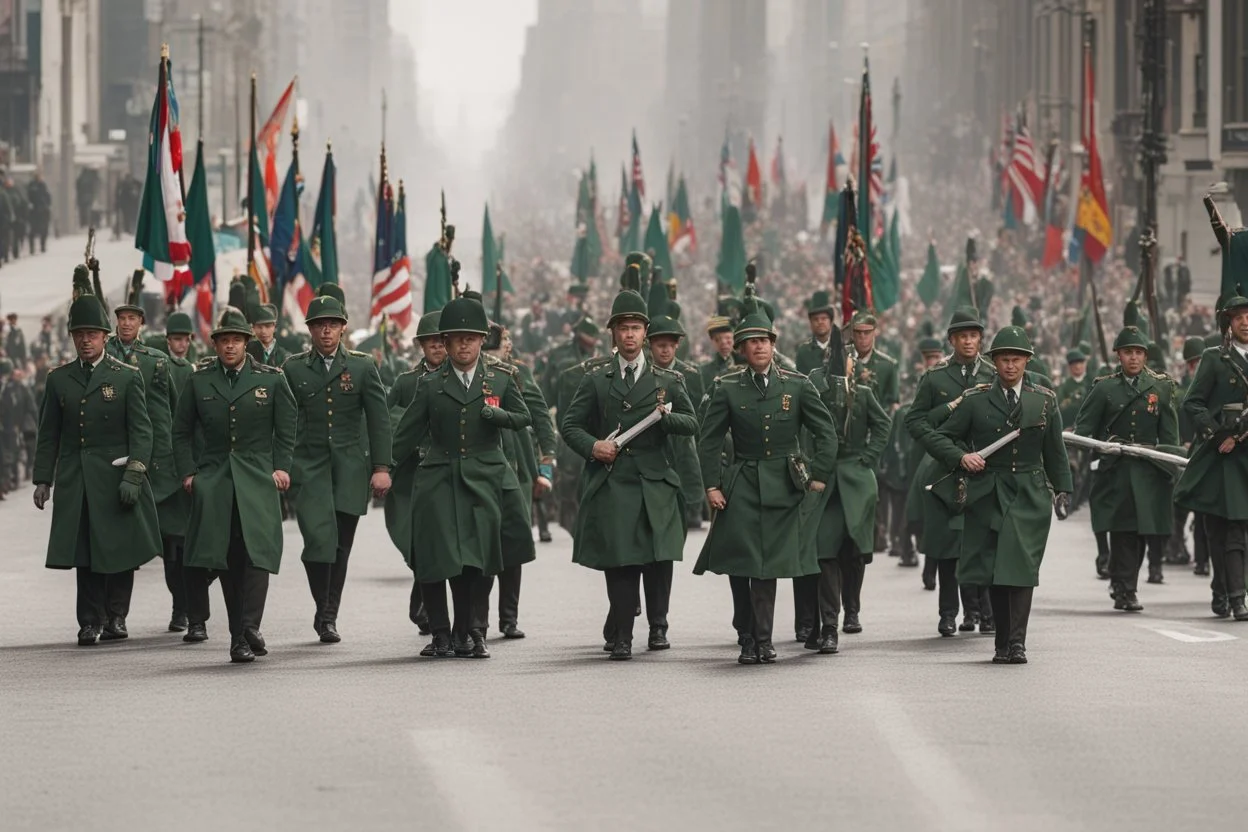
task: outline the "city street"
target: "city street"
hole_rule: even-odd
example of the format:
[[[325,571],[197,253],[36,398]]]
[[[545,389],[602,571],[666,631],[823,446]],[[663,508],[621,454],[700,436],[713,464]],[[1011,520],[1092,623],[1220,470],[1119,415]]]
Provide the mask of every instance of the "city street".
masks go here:
[[[39,330],[39,319],[44,315],[68,309],[74,267],[84,262],[87,233],[49,238],[47,252],[30,256],[26,248],[19,259],[11,261],[0,268],[0,312],[17,312],[28,339]],[[119,240],[112,240],[109,228],[98,231],[95,254],[101,265],[101,283],[111,303],[122,298],[132,272],[142,264],[142,253],[134,248],[134,235],[125,235]],[[155,285],[147,285],[148,290],[156,290]],[[154,279],[149,277],[148,284],[155,284]]]
[[[316,642],[296,525],[288,522],[284,570],[273,580],[264,627],[271,654],[246,667],[228,664],[224,609],[215,588],[209,643],[189,646],[165,630],[170,606],[158,562],[138,574],[127,642],[76,648],[72,574],[42,568],[50,513],[34,510],[27,487],[0,504],[0,595],[6,622],[0,633],[0,825],[6,830],[92,830],[513,829],[1004,829],[1131,829],[1210,828],[1240,819],[1247,764],[1235,755],[1248,627],[1210,617],[1206,580],[1169,566],[1165,586],[1142,586],[1143,615],[1116,614],[1092,568],[1093,546],[1086,509],[1053,529],[1031,625],[1028,666],[993,666],[991,636],[937,637],[936,595],[921,590],[919,572],[881,555],[867,571],[861,635],[841,636],[841,655],[818,657],[791,641],[791,593],[783,582],[777,614],[777,665],[739,667],[726,578],[689,574],[703,534],[691,535],[673,590],[670,651],[614,664],[601,651],[600,631],[607,600],[601,575],[570,564],[570,540],[560,532],[525,572],[520,621],[529,638],[506,642],[491,635],[489,661],[417,658],[424,641],[406,619],[410,577],[375,511],[360,526],[339,624],[342,644]]]

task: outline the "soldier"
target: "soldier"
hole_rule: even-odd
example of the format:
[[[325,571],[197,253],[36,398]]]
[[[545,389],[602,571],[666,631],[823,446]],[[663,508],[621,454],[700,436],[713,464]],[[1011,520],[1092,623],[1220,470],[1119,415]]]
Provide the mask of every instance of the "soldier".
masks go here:
[[[50,223],[51,194],[43,179],[40,171],[36,171],[31,182],[27,185],[27,197],[30,204],[30,222],[29,229],[30,251],[31,255],[35,254],[35,240],[39,240],[41,254],[46,252],[46,244]]]
[[[74,279],[76,297],[69,310],[69,329],[78,357],[49,373],[40,412],[34,479],[34,505],[43,511],[54,484],[56,491],[46,565],[49,569],[77,569],[78,645],[85,646],[129,637],[126,626],[135,569],[157,556],[161,550],[155,500],[146,476],[153,440],[141,373],[105,353],[105,340],[110,329],[105,310],[86,282],[86,268],[78,267]]]
[[[701,380],[703,391],[710,392],[716,378],[727,374],[738,368],[734,359],[733,326],[731,321],[727,316],[718,315],[709,319],[706,330],[716,353],[701,366]]]
[[[27,237],[30,220],[30,211],[31,207],[22,190],[16,187],[11,177],[8,177],[5,182],[5,191],[12,207],[13,217],[13,224],[10,243],[13,260],[18,259],[24,242]]]
[[[24,365],[28,358],[27,344],[23,331],[18,325],[18,313],[11,312],[6,315],[8,326],[4,344],[5,355],[19,366]]]
[[[890,416],[900,406],[899,386],[900,376],[897,360],[876,348],[877,322],[875,315],[860,310],[851,318],[851,336],[854,349],[854,364],[858,384],[870,386],[880,404]],[[875,550],[883,550],[887,547],[890,519],[888,511],[890,505],[886,503],[881,511],[876,512]]]
[[[547,402],[555,405],[556,418],[560,420],[587,368],[610,359],[596,357],[600,329],[590,318],[584,317],[575,326],[572,340],[553,351],[549,357],[543,379],[542,390]],[[559,524],[570,534],[575,534],[579,505],[579,479],[584,466],[584,459],[574,452],[561,437],[557,458],[553,494]]]
[[[38,425],[38,409],[30,388],[26,382],[24,371],[13,367],[7,358],[0,360],[0,425],[3,431],[3,461],[9,470],[9,490],[15,489],[33,473],[34,454]],[[22,470],[20,457],[24,457],[26,472]]]
[[[254,336],[247,345],[248,354],[264,365],[281,368],[290,354],[285,348],[278,344],[275,336],[278,316],[276,305],[266,303],[259,306],[251,321],[251,325]]]
[[[635,615],[640,603],[639,581],[647,583],[648,649],[659,650],[670,648],[667,633],[673,562],[682,560],[686,528],[685,508],[680,477],[673,465],[668,438],[693,436],[698,424],[681,374],[647,362],[642,349],[650,321],[645,300],[639,294],[640,269],[634,263],[625,271],[624,287],[614,299],[608,324],[617,356],[586,371],[559,423],[566,443],[587,461],[573,550],[573,562],[605,573],[610,610],[604,634],[612,660],[630,660]],[[658,422],[634,437],[624,448],[607,438],[616,430],[624,433],[653,412],[661,413]]]
[[[185,535],[191,509],[191,498],[184,489],[178,488],[162,499],[157,505],[162,537],[162,556],[166,585],[172,600],[172,612],[168,628],[170,632],[188,632],[182,639],[193,644],[207,639],[206,622],[200,621],[192,632],[189,628],[187,586],[184,567]],[[187,360],[193,327],[188,314],[174,311],[168,315],[163,343],[168,353],[171,410],[176,414],[179,401],[187,381],[194,371],[194,366]]]
[[[1134,613],[1143,609],[1137,598],[1138,575],[1149,536],[1170,536],[1173,518],[1171,473],[1152,461],[1123,455],[1095,454],[1093,460],[1093,479],[1090,502],[1094,532],[1109,532],[1111,594],[1115,609]],[[1177,445],[1179,440],[1174,381],[1145,367],[1148,339],[1135,326],[1127,326],[1116,337],[1113,347],[1120,363],[1119,370],[1095,381],[1078,413],[1075,428],[1077,434],[1104,441],[1148,446]]]
[[[734,345],[744,353],[746,366],[715,381],[702,415],[699,448],[703,478],[712,510],[721,513],[715,518],[694,570],[696,575],[709,571],[748,580],[751,612],[734,615],[741,651],[738,661],[743,664],[774,663],[776,656],[772,636],[777,578],[799,578],[820,572],[814,545],[814,532],[825,501],[824,489],[834,473],[837,450],[836,428],[815,387],[803,375],[778,368],[773,361],[775,332],[765,314],[751,310],[734,330]],[[798,434],[805,427],[813,436],[813,454],[808,470],[798,451]],[[726,470],[720,465],[724,438],[731,430],[736,458]]]
[[[1191,458],[1174,491],[1175,503],[1204,517],[1212,574],[1212,613],[1221,618],[1232,614],[1237,621],[1248,620],[1248,607],[1245,603],[1245,572],[1248,567],[1248,466],[1245,396],[1248,392],[1248,298],[1238,294],[1226,300],[1218,319],[1228,334],[1221,345],[1206,348],[1182,407],[1192,421],[1197,436]]]
[[[282,519],[279,494],[289,488],[297,415],[295,400],[281,371],[249,357],[245,349],[252,333],[243,312],[227,305],[211,335],[216,356],[203,358],[180,396],[174,432],[178,467],[185,491],[193,496],[185,554],[191,624],[203,626],[208,617],[208,585],[213,576],[219,577],[227,613],[231,639],[229,654],[231,662],[246,663],[268,653],[260,630],[270,575],[279,572],[283,543]]]
[[[819,574],[795,579],[794,586],[802,586],[808,608],[818,610],[820,627],[812,629],[803,646],[823,654],[838,653],[838,627],[843,599],[845,615],[843,629],[848,635],[862,632],[859,614],[865,567],[873,558],[877,489],[875,469],[890,433],[890,417],[877,400],[870,386],[860,383],[851,358],[843,376],[830,373],[831,367],[816,367],[809,378],[827,406],[836,431],[838,454],[826,504],[818,524],[816,548],[819,559]]]
[[[405,459],[396,457],[392,472],[392,486],[385,498],[384,510],[387,529],[392,541],[403,555],[406,563],[413,572],[413,585],[409,602],[409,619],[416,624],[421,635],[428,634],[428,618],[421,596],[421,584],[415,577],[412,547],[413,537],[411,525],[413,496],[421,459],[426,448],[422,446],[413,449],[414,453]],[[419,321],[415,338],[422,351],[422,357],[415,367],[399,375],[387,395],[391,426],[397,427],[405,411],[414,398],[417,385],[422,377],[439,369],[446,358],[446,344],[439,327],[440,310],[423,314]]]
[[[649,349],[649,360],[658,368],[679,372],[685,382],[687,391],[696,411],[703,397],[700,371],[696,366],[677,357],[677,352],[686,335],[680,320],[664,315],[652,318],[647,334]],[[669,452],[676,463],[686,503],[686,521],[689,529],[700,529],[706,500],[702,484],[695,439],[669,437]]]
[[[1167,549],[1166,563],[1183,565],[1193,561],[1186,542],[1187,519],[1190,512],[1176,503],[1174,507],[1174,521],[1172,534]],[[1205,347],[1204,340],[1199,337],[1190,337],[1185,340],[1182,353],[1186,371],[1177,385],[1176,400],[1180,405],[1189,390]],[[1195,562],[1194,575],[1209,575],[1207,540],[1205,536],[1203,521],[1198,517],[1193,524]],[[1180,406],[1178,410],[1178,420],[1180,443],[1190,456],[1195,438],[1195,426],[1192,420]]]
[[[931,438],[928,446],[939,463],[954,472],[934,489],[964,520],[957,577],[965,584],[990,587],[992,611],[998,625],[993,664],[1027,664],[1026,637],[1032,601],[1054,511],[1061,521],[1068,516],[1071,481],[1069,464],[1062,439],[1062,421],[1054,392],[1025,380],[1026,367],[1034,351],[1022,327],[1008,326],[996,334],[990,353],[997,375],[993,382],[965,392],[959,405]],[[1013,429],[1021,430],[1019,437],[987,458],[978,453]]]
[[[877,478],[880,502],[887,504],[889,556],[899,558],[898,566],[910,568],[919,566],[914,540],[920,529],[909,520],[908,495],[921,454],[905,425],[905,417],[911,407],[908,402],[899,407],[891,417],[889,437],[881,456]],[[919,340],[918,349],[924,372],[944,359],[941,342],[934,337],[926,336]],[[933,558],[930,562],[931,570],[924,568],[923,581],[926,589],[935,590],[935,562]],[[906,386],[912,390],[918,379]]]
[[[906,428],[926,455],[917,466],[907,505],[907,520],[921,524],[920,549],[929,561],[935,560],[939,589],[938,607],[939,611],[938,633],[944,637],[952,637],[959,628],[956,619],[959,608],[958,559],[962,550],[960,533],[949,526],[953,517],[948,508],[923,487],[940,475],[932,458],[932,448],[937,429],[954,410],[965,391],[981,383],[992,383],[994,367],[979,354],[984,329],[976,309],[964,308],[953,311],[946,335],[953,348],[952,356],[929,369],[920,380],[913,403],[904,418]],[[978,625],[982,633],[995,632],[987,590],[981,593],[978,588],[964,587],[961,595],[965,613],[962,630],[969,633]]]
[[[299,430],[295,447],[292,483],[296,516],[304,544],[302,559],[315,606],[314,629],[323,644],[342,641],[336,625],[358,519],[368,511],[370,496],[382,498],[391,486],[392,439],[385,392],[374,360],[366,353],[347,350],[341,341],[348,319],[337,284],[327,284],[309,305],[305,318],[313,343],[312,349],[290,356],[281,367],[299,408]]]
[[[448,361],[418,380],[414,397],[395,431],[395,458],[410,461],[426,443],[416,480],[411,527],[421,542],[409,544],[416,578],[420,581],[433,638],[421,656],[489,658],[485,638],[489,597],[494,577],[503,569],[505,549],[533,554],[532,536],[516,477],[503,452],[501,431],[522,431],[530,425],[530,416],[511,365],[486,363],[480,349],[489,328],[483,305],[470,297],[458,297],[441,310],[439,327],[447,341]],[[449,581],[454,607],[454,624],[447,609],[446,586]]]
[[[840,329],[833,322],[835,308],[827,291],[820,290],[814,293],[806,306],[812,338],[798,346],[794,359],[798,372],[808,374],[815,369],[827,365],[838,367],[844,367],[845,350]]]

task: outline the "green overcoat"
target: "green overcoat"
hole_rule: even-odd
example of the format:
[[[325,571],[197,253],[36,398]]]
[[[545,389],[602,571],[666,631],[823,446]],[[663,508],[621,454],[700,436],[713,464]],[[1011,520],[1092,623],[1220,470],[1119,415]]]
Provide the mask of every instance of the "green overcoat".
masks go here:
[[[734,372],[739,369],[732,353],[725,359],[715,352],[710,359],[701,365],[700,371],[703,394],[704,398],[712,389],[717,378],[724,375]]]
[[[106,352],[113,357],[140,370],[143,376],[147,409],[153,432],[153,448],[148,477],[157,503],[162,502],[179,490],[181,486],[176,474],[171,437],[174,396],[170,376],[169,355],[137,341],[127,350],[115,334],[106,340]]]
[[[895,491],[908,492],[913,478],[915,465],[921,452],[917,449],[915,441],[906,429],[904,423],[905,415],[909,412],[910,404],[904,404],[892,415],[888,439],[880,459],[877,477],[879,487]]]
[[[311,350],[290,356],[282,368],[298,407],[299,418],[292,476],[292,493],[298,524],[304,540],[302,560],[314,563],[333,563],[337,556],[337,512],[359,516],[366,514],[371,499],[370,482],[374,468],[388,469],[392,462],[392,438],[385,392],[374,359],[366,353],[350,351],[340,346],[328,370],[319,352]]]
[[[959,582],[967,585],[1029,587],[1038,586],[1038,576],[1052,518],[1052,491],[1069,493],[1072,489],[1070,467],[1062,437],[1062,422],[1055,394],[1047,388],[1024,383],[1018,404],[1011,410],[999,381],[965,392],[960,404],[928,441],[941,470],[956,472],[933,489],[947,498],[957,494],[957,482],[965,483],[965,509],[952,515],[952,524],[961,527],[960,555],[957,573]],[[967,475],[960,466],[963,454],[984,448],[1015,428],[1022,429],[1019,437],[987,458],[984,472]]]
[[[794,362],[799,373],[808,374],[814,370],[827,364],[829,347],[820,347],[817,341],[812,337],[799,344],[794,355]]]
[[[240,526],[251,562],[257,568],[276,574],[279,570],[283,546],[281,497],[271,477],[275,471],[291,472],[297,415],[294,398],[282,372],[249,356],[241,365],[239,377],[231,388],[218,357],[202,358],[181,396],[174,426],[175,453],[181,479],[193,475],[190,518],[185,546],[185,565],[221,571],[226,571],[233,509],[237,502]]]
[[[272,348],[266,357],[264,348],[258,338],[252,338],[247,345],[247,354],[259,362],[272,367],[281,368],[291,354],[288,350],[279,344],[275,338]]]
[[[1196,435],[1190,460],[1174,490],[1174,500],[1180,507],[1236,521],[1248,521],[1248,441],[1240,441],[1229,454],[1221,454],[1218,449],[1225,437],[1242,435],[1245,429],[1240,421],[1248,396],[1248,362],[1233,346],[1225,345],[1205,350],[1182,407],[1192,420]]]
[[[158,515],[162,536],[185,537],[191,509],[191,495],[187,494],[183,488],[179,487],[157,503]],[[185,387],[187,381],[194,372],[194,365],[186,359],[170,355],[168,359],[168,365],[170,385],[170,397],[172,412],[176,416],[181,394]],[[175,453],[175,474],[177,469]],[[200,441],[198,437],[192,441]]]
[[[485,575],[496,575],[505,567],[503,550],[533,553],[533,544],[529,518],[524,516],[519,483],[503,451],[501,433],[528,429],[531,419],[511,365],[488,365],[481,359],[475,369],[471,387],[466,390],[447,362],[419,379],[412,402],[406,410],[395,433],[395,458],[410,461],[423,445],[428,447],[419,464],[412,504],[412,542],[407,546],[417,581],[434,582],[460,576],[467,567],[479,568]],[[487,404],[505,411],[505,418],[486,418],[483,413]]]
[[[523,396],[532,418],[532,431],[535,437],[539,456],[545,458],[554,458],[557,452],[558,437],[554,419],[551,414],[550,405],[536,379],[532,370],[522,361],[513,358],[509,363],[516,368]]]
[[[897,360],[878,349],[874,349],[865,361],[855,358],[854,367],[856,379],[859,386],[870,386],[878,402],[886,411],[890,411],[900,401],[899,386],[900,373]]]
[[[837,557],[847,536],[852,540],[856,550],[870,561],[874,550],[875,515],[878,498],[878,488],[874,469],[889,438],[891,418],[877,400],[870,386],[851,382],[843,376],[828,375],[822,367],[810,374],[810,380],[827,406],[837,433],[838,452],[834,476],[828,484],[827,501],[818,525],[816,550],[820,559],[833,559]]]
[[[556,459],[557,463],[554,495],[557,506],[559,525],[574,537],[578,527],[577,521],[582,477],[586,459],[569,446],[565,438],[561,434]],[[612,355],[590,358],[569,367],[559,374],[556,395],[556,413],[562,427],[562,417],[573,399],[581,381],[587,373],[595,367],[604,366],[615,359]]]
[[[413,561],[411,548],[413,543],[412,522],[412,506],[420,460],[427,446],[414,448],[412,454],[404,458],[395,458],[391,474],[392,485],[384,500],[384,513],[387,530],[391,539],[411,568]],[[413,369],[399,375],[388,393],[387,402],[390,414],[390,423],[396,430],[405,411],[414,398],[420,378],[437,369],[429,366],[423,357]]]
[[[1064,379],[1056,391],[1064,426],[1071,427],[1075,425],[1079,411],[1087,394],[1091,389],[1094,379],[1091,373],[1085,373],[1082,379],[1076,380],[1069,376]]]
[[[711,528],[693,571],[763,579],[801,577],[819,572],[814,538],[828,494],[801,490],[791,474],[791,458],[799,456],[799,432],[804,429],[810,432],[812,456],[808,464],[811,478],[831,486],[835,470],[838,444],[833,420],[815,387],[806,376],[771,366],[765,390],[760,390],[747,367],[716,380],[702,416],[699,444],[703,481],[707,489],[718,488],[726,497],[726,509],[714,513]],[[724,468],[721,457],[724,436],[732,431],[735,458]]]
[[[106,354],[88,378],[77,359],[49,372],[40,410],[33,483],[52,486],[53,512],[46,564],[50,568],[88,567],[96,573],[118,573],[139,567],[162,552],[155,500],[148,479],[144,480],[139,504],[128,508],[121,506],[119,490],[126,467],[113,464],[122,458],[149,465],[153,442],[152,425],[148,415],[142,373]],[[84,506],[89,518],[85,536],[80,536]]]
[[[706,497],[702,482],[700,463],[695,436],[688,436],[669,434],[667,441],[669,456],[681,480],[682,493],[687,507],[696,507],[700,513],[705,503]],[[697,367],[687,362],[677,359],[670,369],[681,374],[696,414],[701,400],[701,378]]]
[[[505,458],[517,478],[520,509],[516,511],[516,501],[509,499],[504,505],[504,526],[522,541],[520,547],[510,546],[512,535],[504,535],[503,562],[504,570],[535,560],[536,552],[532,544],[531,521],[532,516],[533,484],[537,477],[537,461],[532,424],[540,418],[533,415],[534,409],[549,419],[549,411],[544,408],[544,399],[534,381],[531,388],[519,366],[488,355],[484,358],[487,366],[507,372],[515,378],[530,415],[531,423],[529,428],[502,431],[500,435]],[[528,530],[527,536],[519,532],[521,524]]]
[[[1075,425],[1075,433],[1103,441],[1175,446],[1179,442],[1174,380],[1145,368],[1138,377],[1137,388],[1133,389],[1121,370],[1096,380],[1080,408]],[[1173,474],[1166,466],[1137,457],[1097,454],[1093,458],[1092,486],[1089,499],[1093,531],[1098,532],[1135,532],[1145,535],[1170,535],[1173,521]]]
[[[964,375],[961,364],[951,360],[942,361],[922,376],[913,401],[904,418],[905,426],[923,453],[916,462],[907,498],[907,522],[920,525],[919,550],[933,559],[956,559],[961,551],[959,533],[950,526],[950,511],[924,487],[945,472],[932,460],[930,446],[937,429],[949,415],[967,389],[982,383],[990,383],[997,377],[993,365],[981,356],[977,356],[970,370]]]
[[[576,391],[559,423],[565,441],[586,462],[580,481],[580,500],[573,551],[573,562],[598,570],[682,559],[686,531],[685,507],[681,480],[669,451],[668,437],[692,436],[697,431],[697,420],[681,374],[659,368],[648,360],[630,390],[621,374],[617,358],[591,367],[581,379]],[[610,466],[592,459],[592,445],[616,430],[627,431],[663,403],[671,403],[671,411],[624,447]]]

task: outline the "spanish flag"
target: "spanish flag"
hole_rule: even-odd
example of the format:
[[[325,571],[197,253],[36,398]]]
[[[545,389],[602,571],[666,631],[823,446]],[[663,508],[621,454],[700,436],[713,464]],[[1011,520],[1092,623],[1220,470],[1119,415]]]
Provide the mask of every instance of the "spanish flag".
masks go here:
[[[1087,158],[1081,178],[1080,189],[1074,224],[1074,237],[1090,261],[1095,263],[1100,261],[1112,244],[1112,233],[1096,137],[1094,80],[1090,45],[1084,44],[1084,82],[1085,86],[1082,133],[1082,138]]]

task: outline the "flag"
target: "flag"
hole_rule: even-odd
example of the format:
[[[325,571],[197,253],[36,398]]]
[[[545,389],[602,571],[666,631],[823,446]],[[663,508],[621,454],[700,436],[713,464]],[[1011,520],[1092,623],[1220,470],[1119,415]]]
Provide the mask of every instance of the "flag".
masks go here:
[[[185,206],[182,185],[182,149],[178,118],[178,107],[172,84],[168,55],[162,57],[158,73],[158,82],[149,124],[149,150],[144,185],[136,229],[135,246],[151,258],[154,272],[166,285],[166,298],[181,298],[194,283],[189,267],[192,251],[185,227]]]
[[[482,236],[482,294],[493,293],[497,291],[500,274],[502,279],[502,292],[514,295],[514,290],[502,268],[502,247],[500,242],[494,237],[487,203],[484,213]]]
[[[1026,123],[1025,114],[1020,106],[1017,116],[1012,152],[1007,169],[1014,216],[1029,225],[1034,224],[1038,213],[1038,207],[1044,204],[1044,184],[1042,180],[1043,165],[1037,157],[1036,150]]]
[[[410,261],[406,238],[406,215],[404,183],[400,180],[397,207],[392,218],[391,273],[392,277],[390,287],[394,294],[394,300],[381,310],[381,318],[384,323],[388,319],[398,331],[406,330],[412,322],[413,315],[412,284]]]
[[[257,137],[263,156],[263,192],[265,196],[266,215],[272,215],[275,211],[279,196],[279,183],[277,169],[277,151],[284,125],[286,115],[293,98],[296,79],[292,79],[280,97],[272,113],[260,130]]]
[[[728,205],[740,207],[742,203],[741,182],[732,157],[728,136],[726,132],[721,149],[719,174],[718,179],[721,191],[721,216]]]
[[[1059,214],[1058,198],[1061,192],[1065,174],[1060,151],[1060,143],[1055,140],[1050,142],[1046,156],[1045,196],[1043,210],[1045,225],[1045,241],[1042,259],[1042,268],[1051,269],[1063,262],[1063,232],[1065,224]]]
[[[426,276],[422,314],[439,311],[452,299],[453,290],[450,248],[451,243],[443,237],[433,244],[425,258]],[[445,200],[443,195],[443,216],[445,213]]]
[[[257,231],[257,236],[260,247],[266,249],[266,260],[271,228],[268,210],[266,206],[266,199],[257,199],[251,211]],[[249,167],[252,192],[257,195],[263,195],[265,186],[257,151],[254,142],[249,155]]]
[[[662,227],[661,220],[662,210],[661,206],[656,206],[651,213],[643,244],[645,252],[651,257],[653,266],[662,268],[664,280],[674,278],[674,271],[668,243],[668,238]]]
[[[635,131],[634,129],[632,136],[632,184],[636,192],[639,201],[645,198],[645,184],[640,153]]]
[[[1090,45],[1084,44],[1084,103],[1082,115],[1082,138],[1086,155],[1086,162],[1081,178],[1079,198],[1076,211],[1073,236],[1080,246],[1085,256],[1093,263],[1099,262],[1112,245],[1112,230],[1108,214],[1108,207],[1096,137],[1095,88]]]
[[[667,176],[665,199],[665,204],[672,205],[675,199],[676,177],[675,173],[674,160],[669,162],[669,168]]]
[[[588,216],[586,224],[589,252],[595,263],[599,262],[604,252],[603,240],[607,238],[605,233],[605,219],[600,208],[598,197],[598,183],[596,163],[591,152],[588,182]]]
[[[187,211],[186,226],[191,245],[190,274],[196,292],[195,303],[196,324],[201,333],[210,333],[214,322],[214,302],[216,288],[215,271],[215,257],[212,222],[207,192],[203,138],[198,141],[196,162],[187,196]],[[178,296],[177,301],[181,301],[184,297]]]
[[[742,220],[747,224],[751,224],[759,219],[759,214],[762,207],[762,182],[761,171],[755,150],[753,139],[751,138],[748,145],[748,157],[744,196],[741,205]]]
[[[592,193],[592,179],[590,174],[583,174],[581,178],[578,193],[575,224],[577,246],[583,250],[578,254],[574,246],[573,260],[582,281],[598,273],[602,252],[600,239],[598,233]]]
[[[264,193],[264,185],[258,158],[257,144],[253,141],[249,154],[249,168],[251,180],[251,193],[258,195],[254,205],[249,207],[248,213],[253,231],[250,236],[252,251],[249,261],[248,277],[255,283],[261,303],[269,303],[272,272],[269,257],[269,245],[270,227],[264,199],[257,198]]]
[[[674,199],[669,209],[669,225],[668,238],[671,251],[678,252],[686,250],[697,251],[697,236],[691,211],[685,178],[681,175],[678,182]]]
[[[893,212],[886,234],[881,237],[876,246],[872,248],[868,260],[870,285],[868,292],[874,310],[882,312],[891,309],[899,300],[901,263],[899,220],[899,212]]]
[[[779,218],[787,217],[788,211],[788,186],[784,162],[783,141],[782,137],[778,137],[776,149],[770,165],[770,180],[775,190],[771,208],[772,216]]]
[[[305,242],[304,273],[304,285],[297,288],[297,295],[301,309],[306,313],[307,307],[323,283],[339,283],[335,226],[336,204],[336,167],[331,150],[327,148],[311,232]]]
[[[299,203],[303,188],[303,180],[298,168],[298,157],[296,152],[287,171],[275,210],[270,245],[271,264],[273,277],[275,301],[282,307],[285,303],[287,290],[297,279],[302,277],[302,231],[299,218]]]
[[[855,184],[851,176],[841,193],[835,246],[834,283],[841,293],[842,301],[843,324],[848,325],[855,311],[868,311],[873,309],[873,301],[870,268],[865,240],[857,229],[856,223],[859,213],[856,203]]]
[[[621,171],[621,186],[620,197],[617,212],[616,237],[619,251],[626,252],[630,250],[626,246],[628,233],[632,225],[630,214],[630,188],[626,171],[622,164]]]
[[[388,181],[383,150],[381,168],[382,173],[378,191],[370,317],[370,321],[374,326],[385,316],[389,316],[401,330],[411,322],[412,308],[410,271],[404,247],[405,243],[405,215],[402,187],[397,205],[392,185]]]
[[[746,258],[743,229],[740,210],[737,206],[728,204],[723,211],[721,245],[716,270],[719,281],[738,293],[744,290]]]
[[[820,225],[821,235],[826,237],[827,230],[837,216],[839,205],[838,170],[846,165],[845,160],[840,150],[834,126],[830,120],[829,125],[828,148],[828,156],[825,186],[825,196]]]
[[[872,231],[872,209],[875,184],[873,180],[875,156],[878,150],[875,141],[875,127],[872,120],[872,101],[871,97],[868,59],[864,54],[864,60],[858,124],[858,159],[857,176],[859,187],[856,226],[862,236],[866,254],[870,252]]]
[[[940,291],[940,266],[934,241],[929,241],[926,263],[923,273],[916,287],[919,297],[926,306],[931,307],[939,297]]]

